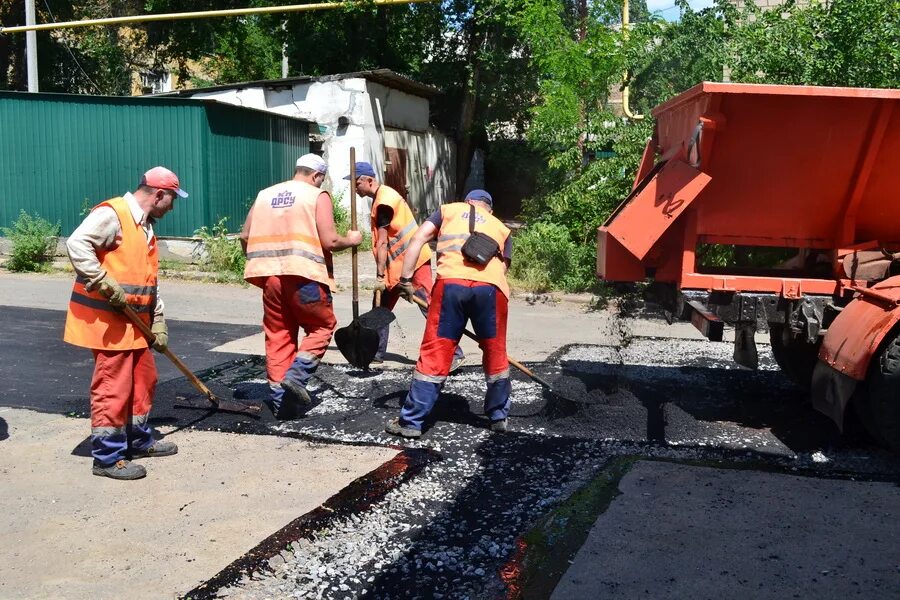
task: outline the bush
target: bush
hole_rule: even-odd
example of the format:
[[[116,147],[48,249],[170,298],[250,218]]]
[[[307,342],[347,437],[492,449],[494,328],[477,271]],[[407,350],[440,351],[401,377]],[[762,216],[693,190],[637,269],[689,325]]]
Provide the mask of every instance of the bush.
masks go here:
[[[332,194],[332,200],[334,220],[337,233],[343,236],[350,230],[350,211],[349,207],[344,207],[341,202],[344,194]],[[358,247],[360,251],[367,251],[372,249],[372,239],[371,234],[365,223],[358,223],[356,227],[361,231],[363,238],[361,245]]]
[[[204,263],[212,268],[217,272],[228,275],[234,275],[242,279],[246,260],[239,240],[234,234],[230,234],[227,227],[227,217],[223,217],[216,224],[209,228],[205,226],[195,231],[195,236],[199,237],[204,246],[205,252]]]
[[[54,255],[61,227],[59,221],[54,225],[37,215],[29,215],[23,210],[10,228],[2,228],[3,235],[11,240],[13,245],[11,257],[6,266],[12,271],[41,271],[46,270]]]
[[[594,287],[596,280],[594,273],[595,251],[593,247],[573,242],[566,227],[560,224],[545,222],[537,222],[515,236],[513,243],[513,256],[510,275],[517,283],[531,291],[541,292],[556,288],[568,291],[581,291]]]

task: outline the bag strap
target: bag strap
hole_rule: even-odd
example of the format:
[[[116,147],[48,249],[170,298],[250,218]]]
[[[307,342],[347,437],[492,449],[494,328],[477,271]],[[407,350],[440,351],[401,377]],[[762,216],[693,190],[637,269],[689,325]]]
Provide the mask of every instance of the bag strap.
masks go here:
[[[470,208],[469,209],[469,232],[471,235],[474,231],[475,221],[475,207],[469,203]]]

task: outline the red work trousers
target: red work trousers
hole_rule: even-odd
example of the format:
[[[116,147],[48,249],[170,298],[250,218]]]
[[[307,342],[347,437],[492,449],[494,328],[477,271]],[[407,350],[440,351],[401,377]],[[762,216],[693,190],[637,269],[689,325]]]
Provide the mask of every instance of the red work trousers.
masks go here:
[[[285,374],[299,352],[319,360],[325,354],[337,324],[333,309],[331,293],[327,285],[304,278],[293,276],[269,276],[265,282],[263,289],[263,303],[264,309],[263,324],[265,336],[267,376],[271,383],[281,383]],[[300,327],[307,334],[298,345]]]
[[[141,349],[108,351],[94,349],[95,367],[90,391],[92,438],[92,454],[97,463],[106,466],[125,458],[129,441],[126,437],[126,427],[129,423],[129,411],[132,428],[131,448],[143,449],[153,443],[148,419],[157,380],[157,372],[151,348]]]
[[[485,375],[490,378],[508,373],[509,364],[506,352],[506,333],[508,313],[508,298],[492,284],[462,279],[439,278],[434,286],[416,370],[418,374],[428,376],[431,381],[441,381],[448,375],[453,356],[467,322],[471,320],[475,334],[483,354],[482,362]]]

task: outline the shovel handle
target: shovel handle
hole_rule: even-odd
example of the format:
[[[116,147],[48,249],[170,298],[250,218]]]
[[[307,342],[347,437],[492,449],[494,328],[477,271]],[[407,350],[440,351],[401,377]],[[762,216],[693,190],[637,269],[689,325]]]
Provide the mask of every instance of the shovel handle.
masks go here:
[[[192,371],[175,355],[167,348],[162,353],[183,373],[196,389],[205,395],[214,403],[217,399],[214,395]],[[121,309],[127,317],[141,332],[147,338],[151,347],[156,341],[156,337],[151,330],[137,314],[127,305]]]
[[[350,230],[357,230],[356,192],[355,147],[350,147],[350,183],[349,187],[350,195]],[[359,314],[358,305],[359,300],[358,279],[358,248],[354,245],[351,249],[352,265],[352,309],[354,322],[358,318]]]
[[[507,356],[508,362],[527,376],[547,388],[551,390],[551,385],[521,363],[508,355]],[[425,309],[429,309],[429,304],[425,301],[417,296],[412,296],[412,302]],[[479,340],[473,333],[466,329],[464,329],[463,334],[474,341],[478,342]]]

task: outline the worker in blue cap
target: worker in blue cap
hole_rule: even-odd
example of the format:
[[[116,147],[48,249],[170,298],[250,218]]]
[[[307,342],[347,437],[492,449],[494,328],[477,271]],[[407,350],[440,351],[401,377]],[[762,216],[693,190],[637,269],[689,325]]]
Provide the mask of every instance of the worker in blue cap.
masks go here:
[[[511,388],[506,343],[509,289],[506,274],[511,258],[511,231],[492,214],[494,201],[488,192],[478,189],[467,193],[466,201],[443,205],[420,226],[410,242],[400,279],[400,294],[409,299],[415,292],[412,278],[415,253],[437,238],[437,278],[433,288],[426,326],[412,383],[398,418],[386,423],[385,431],[406,438],[420,438],[427,417],[439,397],[442,386],[449,373],[453,354],[470,319],[483,356],[483,367],[487,385],[484,401],[484,411],[492,431],[505,433],[510,409]]]
[[[418,226],[410,206],[398,191],[380,182],[372,165],[368,162],[356,162],[355,167],[356,180],[355,185],[358,194],[372,199],[371,216],[371,226],[376,273],[375,291],[381,291],[380,306],[392,310],[401,296],[399,292],[400,275],[410,242]],[[432,250],[426,245],[418,249],[413,264],[412,284],[416,295],[429,304],[433,285],[431,264]],[[379,347],[373,363],[382,363],[386,354],[389,335],[389,325],[379,330]],[[465,358],[462,349],[457,349],[451,370],[457,369]]]

